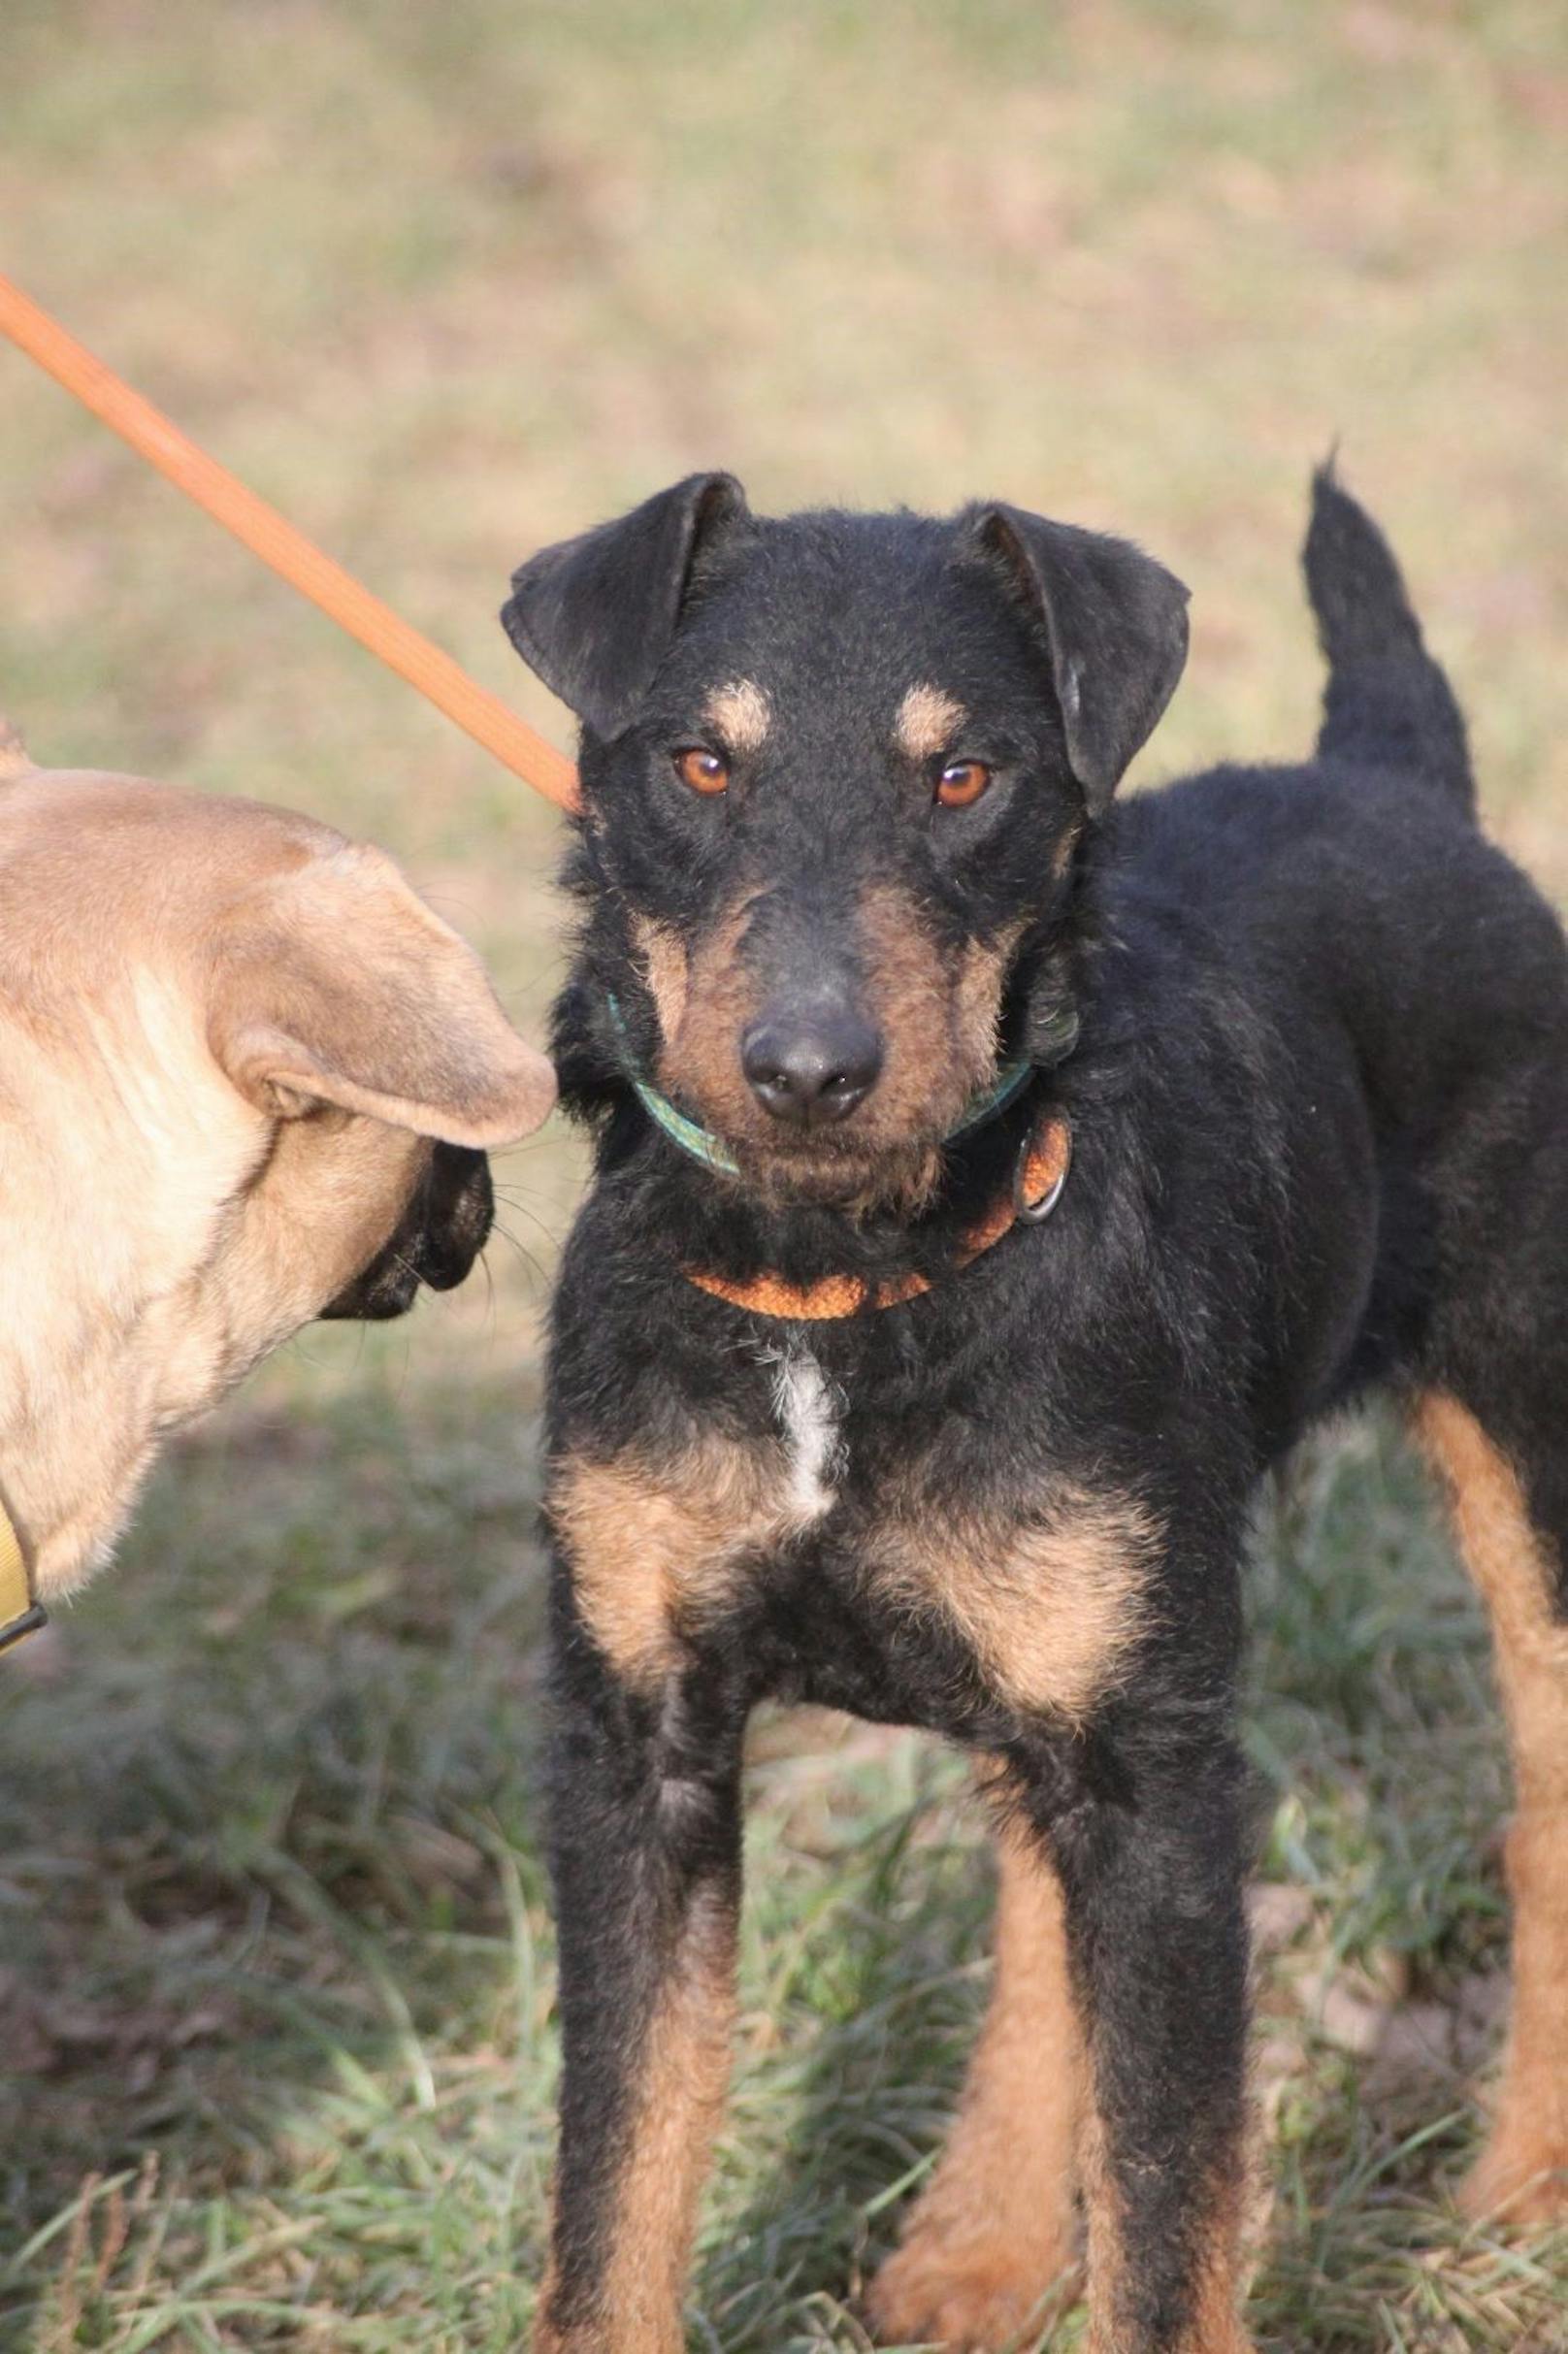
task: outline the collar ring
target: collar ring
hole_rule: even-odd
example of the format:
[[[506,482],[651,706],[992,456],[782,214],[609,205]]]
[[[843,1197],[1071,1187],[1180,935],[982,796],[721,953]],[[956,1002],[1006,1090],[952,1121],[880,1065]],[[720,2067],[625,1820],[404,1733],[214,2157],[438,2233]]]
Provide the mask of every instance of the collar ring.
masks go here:
[[[1027,1226],[1039,1226],[1050,1218],[1060,1202],[1066,1184],[1071,1162],[1070,1130],[1063,1122],[1061,1128],[1061,1164],[1043,1193],[1031,1197],[1029,1190],[1030,1169],[1039,1150],[1034,1136],[1025,1135],[1015,1161],[1012,1193],[1015,1222]]]

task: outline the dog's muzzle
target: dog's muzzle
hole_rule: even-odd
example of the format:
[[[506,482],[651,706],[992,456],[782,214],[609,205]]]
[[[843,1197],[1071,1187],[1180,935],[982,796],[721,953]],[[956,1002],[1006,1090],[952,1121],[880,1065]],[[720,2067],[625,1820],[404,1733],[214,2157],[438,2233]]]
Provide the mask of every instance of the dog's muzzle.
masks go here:
[[[452,1289],[466,1278],[489,1235],[495,1211],[488,1162],[483,1152],[438,1142],[397,1229],[371,1263],[320,1312],[322,1320],[388,1321],[408,1311],[422,1284],[438,1291]]]

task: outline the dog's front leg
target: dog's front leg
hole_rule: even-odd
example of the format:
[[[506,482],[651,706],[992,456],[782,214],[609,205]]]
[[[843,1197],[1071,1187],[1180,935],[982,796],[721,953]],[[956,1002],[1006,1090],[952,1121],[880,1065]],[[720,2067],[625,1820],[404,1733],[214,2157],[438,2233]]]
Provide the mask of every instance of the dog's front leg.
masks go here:
[[[701,2183],[723,2104],[730,2055],[735,1939],[740,1881],[739,1754],[744,1707],[725,1694],[722,1672],[685,1681],[673,1670],[649,1690],[630,1689],[577,1625],[568,1622],[558,1639],[553,1864],[558,1912],[564,2071],[550,2264],[539,2301],[534,2354],[678,2354],[683,2345],[682,2296]]]
[[[1242,1766],[1228,1740],[1149,1716],[1134,1720],[1129,1705],[1121,1737],[1109,1737],[1084,1778],[1092,1792],[1049,1832],[1064,1889],[1069,1949],[1089,2050],[1089,2102],[1082,2156],[1089,2222],[1090,2347],[1093,2354],[1244,2354],[1250,2344],[1237,2314],[1247,2158],[1245,2055],[1248,1959],[1240,1809]]]

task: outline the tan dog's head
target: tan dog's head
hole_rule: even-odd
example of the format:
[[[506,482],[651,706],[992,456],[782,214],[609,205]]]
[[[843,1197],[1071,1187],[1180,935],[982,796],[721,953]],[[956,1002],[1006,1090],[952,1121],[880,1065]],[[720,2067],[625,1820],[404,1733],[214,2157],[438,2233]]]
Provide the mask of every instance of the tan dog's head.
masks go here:
[[[108,1553],[158,1439],[209,1404],[265,1353],[314,1316],[393,1316],[408,1305],[421,1281],[442,1289],[466,1275],[490,1227],[486,1152],[537,1128],[554,1099],[551,1066],[511,1030],[472,950],[419,900],[387,857],[293,813],[98,772],[38,771],[0,726],[0,1489],[45,1593],[67,1584]]]

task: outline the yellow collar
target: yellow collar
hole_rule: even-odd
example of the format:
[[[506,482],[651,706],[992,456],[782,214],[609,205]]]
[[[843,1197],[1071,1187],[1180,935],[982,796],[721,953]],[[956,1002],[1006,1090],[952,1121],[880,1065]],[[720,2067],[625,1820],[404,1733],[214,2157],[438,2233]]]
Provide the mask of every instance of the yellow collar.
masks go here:
[[[19,1538],[4,1505],[0,1501],[0,1652],[46,1625],[48,1616],[34,1599],[26,1558]]]

